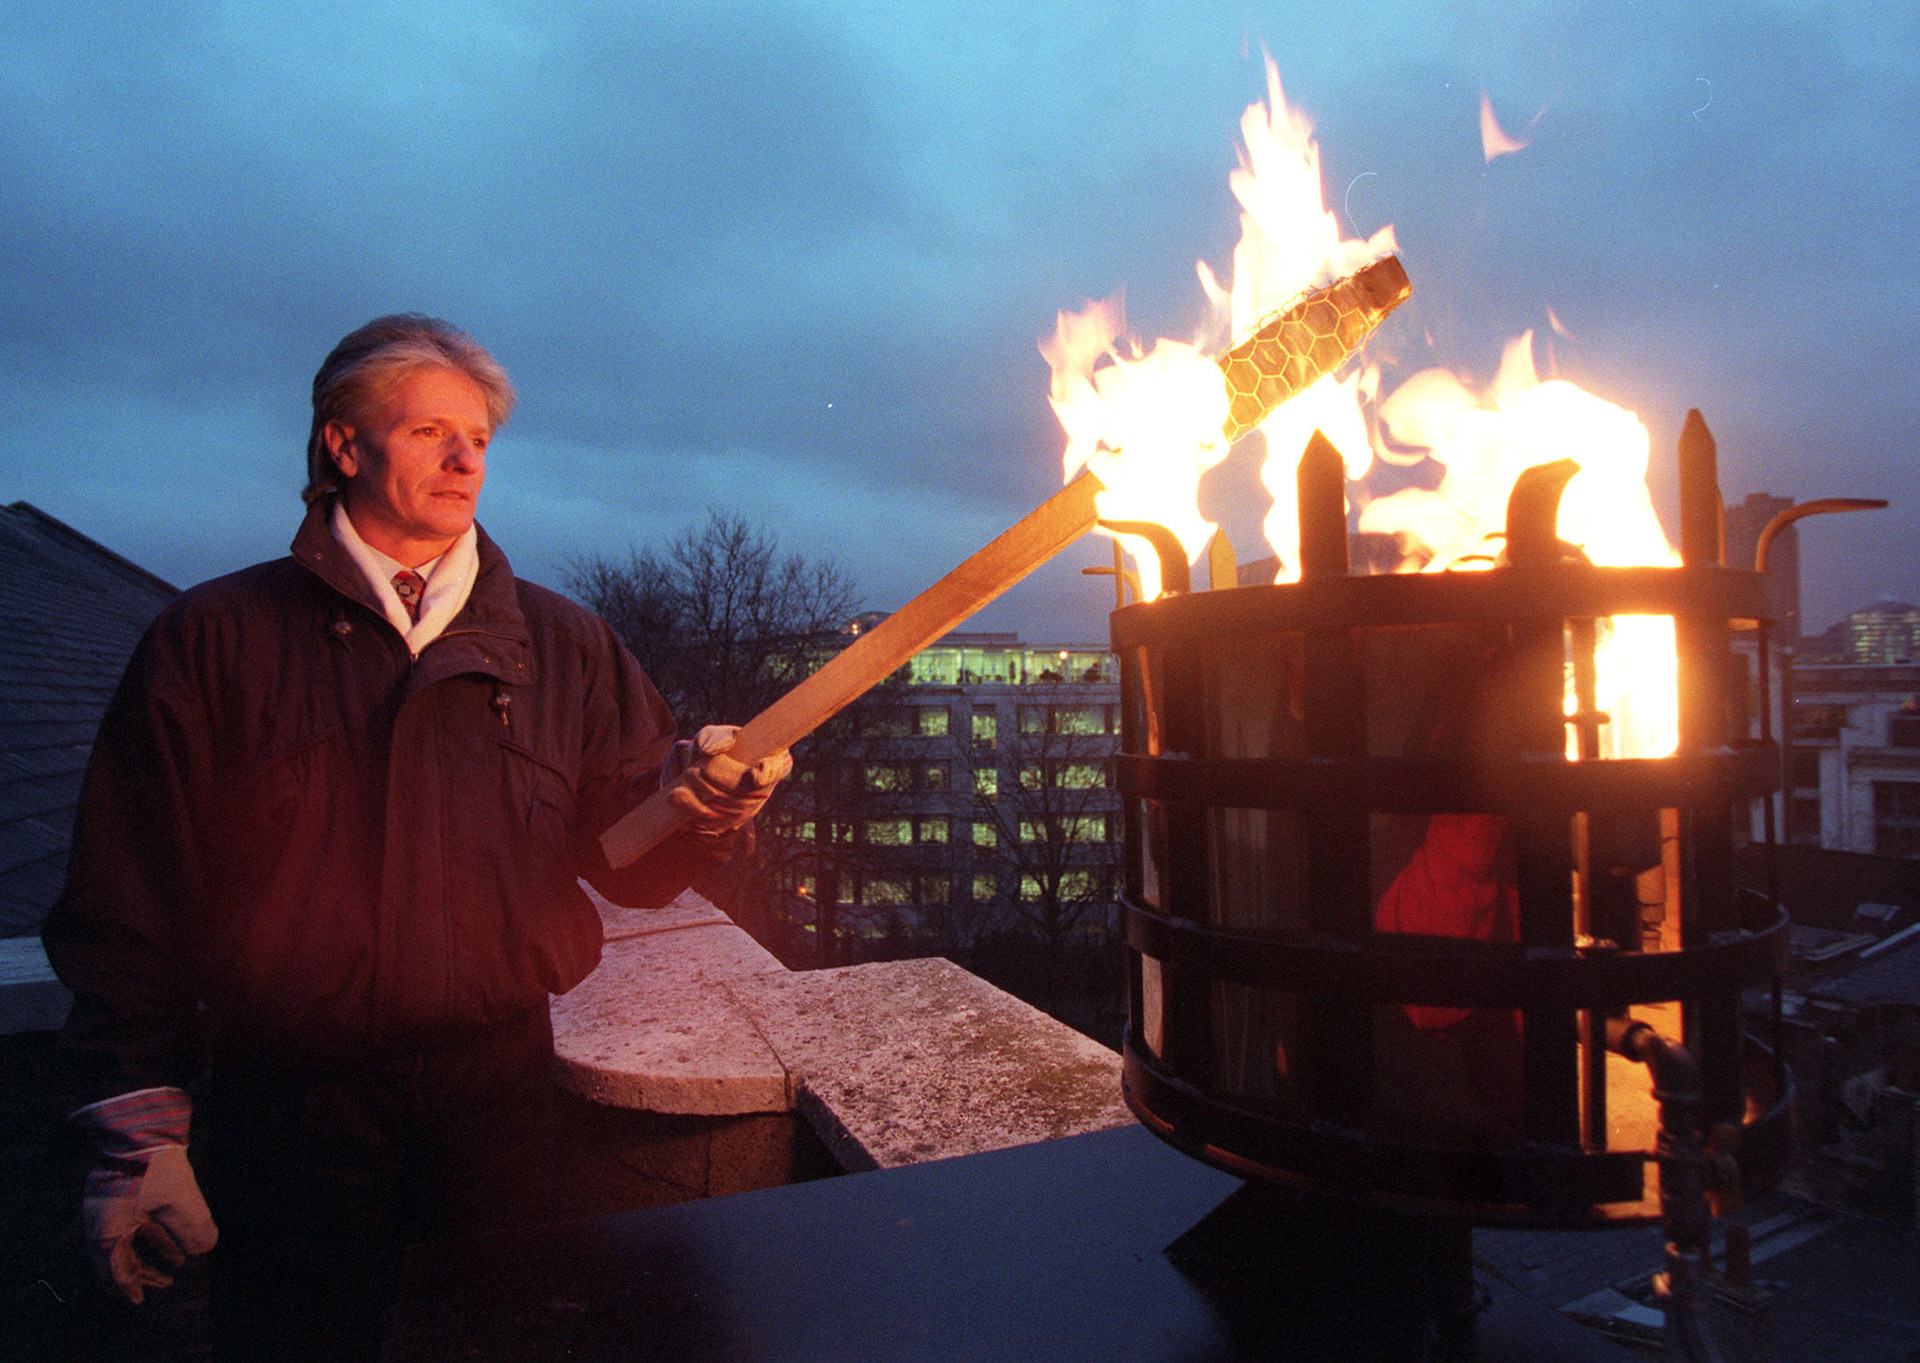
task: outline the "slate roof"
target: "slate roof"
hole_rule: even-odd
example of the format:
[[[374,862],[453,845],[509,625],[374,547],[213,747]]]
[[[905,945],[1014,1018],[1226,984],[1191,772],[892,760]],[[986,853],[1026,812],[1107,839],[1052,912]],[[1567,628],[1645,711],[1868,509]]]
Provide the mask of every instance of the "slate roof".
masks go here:
[[[1785,845],[1774,848],[1779,897],[1797,928],[1816,928],[1845,933],[1869,932],[1882,937],[1920,920],[1920,860],[1888,857],[1800,845]],[[1764,892],[1769,882],[1766,864],[1767,848],[1757,843],[1736,851],[1736,877],[1742,885]],[[1873,917],[1862,916],[1862,905],[1878,906]]]
[[[101,715],[141,634],[177,589],[26,502],[0,507],[0,938],[35,931],[47,914],[62,882],[81,776]]]
[[[1864,957],[1854,969],[1809,989],[1808,996],[1858,1008],[1889,1004],[1920,1008],[1920,935],[1896,944],[1889,941],[1888,950]]]

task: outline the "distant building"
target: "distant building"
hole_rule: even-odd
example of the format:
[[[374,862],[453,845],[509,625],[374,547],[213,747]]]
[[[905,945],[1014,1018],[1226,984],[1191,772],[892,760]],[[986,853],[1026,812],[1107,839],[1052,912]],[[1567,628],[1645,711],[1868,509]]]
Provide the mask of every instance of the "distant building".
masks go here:
[[[1920,861],[1800,846],[1769,851],[1755,844],[1738,855],[1742,883],[1760,893],[1775,891],[1790,916],[1789,958],[1780,996],[1786,1057],[1797,1087],[1796,1120],[1799,1151],[1794,1180],[1818,1200],[1915,1225],[1920,1212],[1915,1176],[1920,1170],[1915,1138],[1920,1116]],[[1756,1023],[1771,1015],[1772,998],[1766,992],[1750,1000]]]
[[[1104,647],[1030,645],[1012,633],[954,633],[914,657],[888,690],[868,697],[854,732],[841,741],[841,771],[804,771],[784,811],[792,838],[818,850],[790,867],[792,894],[824,904],[841,929],[872,939],[902,934],[934,937],[962,946],[1005,930],[1060,937],[1106,931],[1115,894],[1122,832],[1111,767],[1119,736],[1119,688],[1114,660]]]
[[[1849,614],[1843,623],[1845,643],[1849,660],[1860,665],[1920,663],[1920,609],[1909,603],[1889,598],[1883,599]]]
[[[1786,841],[1834,850],[1903,858],[1920,856],[1920,664],[1887,665],[1797,665],[1792,670],[1793,702],[1787,772]]]
[[[28,503],[0,507],[0,938],[38,931],[62,885],[82,773],[103,712],[141,635],[158,611],[177,594],[175,588]]]

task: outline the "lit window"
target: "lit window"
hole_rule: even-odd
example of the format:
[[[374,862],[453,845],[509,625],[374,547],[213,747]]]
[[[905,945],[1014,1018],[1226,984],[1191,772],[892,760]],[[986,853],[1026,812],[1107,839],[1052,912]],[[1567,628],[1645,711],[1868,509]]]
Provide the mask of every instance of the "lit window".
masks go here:
[[[957,648],[929,648],[916,656],[909,665],[909,679],[911,683],[923,685],[954,685],[959,681],[961,666],[961,654]]]
[[[1088,870],[1070,870],[1062,874],[1059,887],[1061,899],[1071,902],[1095,898],[1099,892],[1099,873]]]
[[[1085,843],[1107,841],[1107,823],[1105,815],[1077,816],[1062,815],[1055,818],[1021,821],[1020,838],[1023,843],[1040,842]]]
[[[901,905],[911,902],[908,882],[902,878],[884,877],[873,877],[865,880],[862,886],[861,903],[868,906]]]

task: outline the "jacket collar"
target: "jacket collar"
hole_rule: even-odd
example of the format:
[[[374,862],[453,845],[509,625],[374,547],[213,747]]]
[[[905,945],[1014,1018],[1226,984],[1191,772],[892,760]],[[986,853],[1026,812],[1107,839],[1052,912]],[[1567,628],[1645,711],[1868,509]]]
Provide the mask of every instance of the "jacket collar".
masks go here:
[[[479,672],[510,684],[530,684],[536,677],[531,635],[521,608],[514,576],[507,558],[483,528],[477,528],[478,575],[467,603],[442,634],[422,651],[417,668],[420,685],[462,672]],[[365,607],[384,621],[384,611],[363,571],[334,536],[328,523],[333,499],[326,496],[311,503],[291,545],[292,556],[338,594]]]

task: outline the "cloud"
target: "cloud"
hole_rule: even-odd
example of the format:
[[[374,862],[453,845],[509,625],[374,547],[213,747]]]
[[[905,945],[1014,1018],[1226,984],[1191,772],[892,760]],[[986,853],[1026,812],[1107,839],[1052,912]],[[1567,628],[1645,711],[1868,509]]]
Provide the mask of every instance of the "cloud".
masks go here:
[[[31,496],[129,556],[181,577],[233,566],[285,542],[311,372],[334,338],[379,311],[419,307],[467,325],[507,362],[524,396],[488,498],[522,562],[673,530],[734,496],[807,553],[852,549],[877,605],[924,564],[953,563],[1043,495],[1059,452],[1035,345],[1058,311],[1122,289],[1143,331],[1187,336],[1202,316],[1194,260],[1225,266],[1237,223],[1226,185],[1241,108],[1263,95],[1263,47],[1321,131],[1330,202],[1367,230],[1395,221],[1417,289],[1401,344],[1432,331],[1446,363],[1483,371],[1506,338],[1557,313],[1573,334],[1556,356],[1663,431],[1689,404],[1727,413],[1729,492],[1847,493],[1910,415],[1903,369],[1917,290],[1886,260],[1913,229],[1920,39],[1913,16],[1846,2],[1619,11],[1548,4],[1282,9],[1240,1],[1093,11],[1052,0],[986,0],[966,8],[839,3],[340,3],[315,11],[189,3],[158,8],[19,2],[0,15],[0,270],[0,497]],[[1482,89],[1498,110],[1539,113],[1525,154],[1485,163],[1475,132]]]

